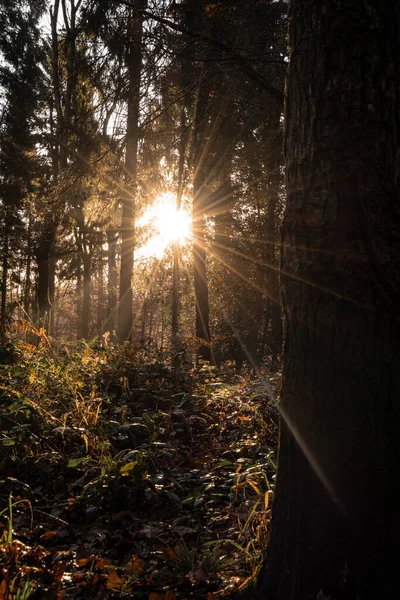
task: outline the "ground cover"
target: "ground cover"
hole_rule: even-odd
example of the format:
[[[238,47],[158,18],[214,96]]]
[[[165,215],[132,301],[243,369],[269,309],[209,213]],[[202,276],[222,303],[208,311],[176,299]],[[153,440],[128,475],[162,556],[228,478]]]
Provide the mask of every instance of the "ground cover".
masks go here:
[[[189,365],[171,369],[167,359],[141,354],[128,346],[117,349],[103,341],[72,348],[44,340],[38,348],[20,344],[10,350],[0,366],[0,599],[29,599],[131,598],[157,600],[224,598],[253,578],[260,566],[268,534],[275,470],[277,438],[277,413],[263,382],[253,374],[238,376],[228,368],[219,373],[205,365],[196,370]],[[275,389],[279,375],[263,375]]]

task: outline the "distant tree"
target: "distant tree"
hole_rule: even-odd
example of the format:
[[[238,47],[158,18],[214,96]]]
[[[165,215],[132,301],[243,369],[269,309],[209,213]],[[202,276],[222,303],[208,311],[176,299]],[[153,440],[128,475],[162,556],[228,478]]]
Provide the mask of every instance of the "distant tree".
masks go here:
[[[141,87],[143,22],[140,11],[133,9],[128,16],[128,34],[126,58],[126,65],[128,73],[128,86],[125,160],[126,188],[122,202],[121,241],[120,285],[119,298],[117,336],[120,341],[129,341],[132,337],[133,315],[133,299],[132,284],[135,241],[134,225],[135,219],[135,199],[137,188],[137,162],[139,131],[140,87]],[[140,8],[146,6],[146,0],[135,0],[133,4],[134,8]]]
[[[400,6],[395,3],[293,0],[290,17],[290,44],[291,50],[286,109],[286,147],[287,207],[282,230],[282,266],[283,300],[286,323],[283,377],[280,408],[282,418],[278,475],[271,533],[266,562],[257,590],[249,596],[254,599],[285,600],[341,599],[390,600],[398,596],[397,552],[398,538],[398,508],[400,501],[400,328],[400,223],[398,202],[400,190],[399,133],[400,72],[397,64],[400,48]]]
[[[0,18],[2,22],[2,29],[0,33],[0,85],[1,93],[0,148],[0,199],[2,210],[1,220],[2,254],[1,316],[4,320],[6,312],[8,272],[17,253],[22,250],[21,239],[26,241],[23,217],[24,203],[34,188],[33,181],[38,172],[39,166],[35,150],[36,137],[34,130],[37,120],[37,112],[43,90],[41,64],[44,55],[39,37],[39,20],[43,11],[41,3],[27,0],[26,2],[8,2],[0,7]],[[29,270],[32,248],[26,247],[26,276],[30,275]]]

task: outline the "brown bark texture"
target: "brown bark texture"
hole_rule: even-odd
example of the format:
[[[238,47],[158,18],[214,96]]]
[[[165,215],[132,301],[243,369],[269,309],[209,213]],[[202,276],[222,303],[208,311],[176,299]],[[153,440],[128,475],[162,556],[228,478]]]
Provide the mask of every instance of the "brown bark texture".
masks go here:
[[[131,340],[133,321],[133,299],[132,284],[135,242],[134,237],[135,203],[137,168],[137,160],[139,128],[140,89],[142,58],[142,15],[134,10],[130,17],[128,26],[130,31],[131,39],[128,60],[129,86],[125,165],[126,177],[126,192],[122,201],[120,287],[120,295],[119,299],[117,337],[122,341],[127,341]],[[136,5],[145,6],[144,0],[136,0]]]
[[[399,182],[400,5],[379,0],[292,0],[290,15],[290,63],[287,87],[286,118],[286,148],[287,208],[282,229],[281,279],[283,286],[283,305],[286,322],[283,377],[280,410],[282,418],[279,465],[271,535],[266,564],[252,598],[274,600],[382,600],[398,598],[397,565],[400,450],[400,241]]]

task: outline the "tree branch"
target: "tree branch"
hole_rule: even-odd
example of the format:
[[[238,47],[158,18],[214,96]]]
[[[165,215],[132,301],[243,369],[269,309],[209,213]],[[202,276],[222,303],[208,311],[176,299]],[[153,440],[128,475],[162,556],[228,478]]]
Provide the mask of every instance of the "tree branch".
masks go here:
[[[175,23],[169,19],[156,15],[148,11],[139,8],[127,0],[120,0],[120,3],[136,11],[140,12],[143,16],[153,20],[175,31],[192,38],[204,41],[206,41],[214,47],[229,54],[231,58],[239,65],[243,73],[268,92],[276,99],[283,104],[284,94],[282,90],[270,84],[262,74],[255,70],[246,57],[241,54],[236,52],[224,43],[205,33],[188,29]]]

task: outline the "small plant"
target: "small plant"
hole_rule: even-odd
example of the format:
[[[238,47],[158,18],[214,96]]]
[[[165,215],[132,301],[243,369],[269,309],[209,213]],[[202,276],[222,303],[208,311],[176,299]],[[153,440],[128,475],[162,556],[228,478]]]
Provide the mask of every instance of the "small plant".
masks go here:
[[[8,592],[10,600],[28,600],[31,596],[35,589],[34,585],[28,580],[22,584],[17,587],[17,578],[15,578],[11,584]]]
[[[9,496],[8,506],[0,512],[0,518],[4,514],[8,512],[8,525],[7,530],[4,535],[5,539],[2,541],[8,546],[12,545],[13,535],[13,509],[18,505],[23,503],[27,503],[29,505],[31,513],[31,523],[32,525],[33,515],[32,506],[29,500],[25,499],[21,499],[13,502],[12,492]]]

